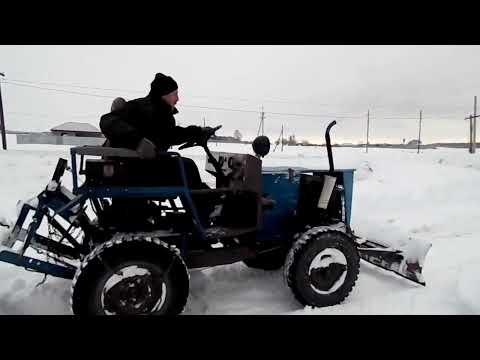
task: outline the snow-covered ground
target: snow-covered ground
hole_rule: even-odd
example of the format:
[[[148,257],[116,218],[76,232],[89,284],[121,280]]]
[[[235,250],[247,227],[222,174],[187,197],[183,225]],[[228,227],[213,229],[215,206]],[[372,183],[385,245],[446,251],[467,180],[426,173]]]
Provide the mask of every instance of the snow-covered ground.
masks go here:
[[[415,150],[371,149],[367,155],[363,149],[334,148],[335,167],[356,168],[352,215],[352,226],[359,235],[371,238],[393,240],[415,238],[433,243],[425,262],[424,276],[428,286],[423,287],[362,262],[359,279],[353,291],[343,304],[321,309],[302,308],[295,300],[284,282],[281,271],[267,272],[248,268],[241,263],[191,272],[191,292],[185,314],[455,314],[480,314],[480,237],[480,186],[480,154],[470,155],[466,149],[423,150],[419,156]],[[63,146],[33,145],[16,145],[14,136],[9,136],[9,151],[0,151],[0,216],[12,222],[16,217],[16,202],[35,196],[48,182],[52,175],[58,157],[69,159],[68,148]],[[70,314],[69,299],[70,281],[48,277],[43,286],[35,286],[43,279],[43,275],[26,271],[8,264],[0,263],[0,314]],[[267,166],[282,165],[327,168],[328,164],[325,148],[286,147],[283,152],[271,152],[263,162]],[[250,145],[212,144],[212,151],[252,152]],[[201,149],[187,149],[182,154],[192,157],[202,170],[206,162]],[[69,186],[70,177],[65,175],[63,183]],[[203,171],[203,176],[211,182],[213,178]],[[0,237],[5,229],[0,226]]]

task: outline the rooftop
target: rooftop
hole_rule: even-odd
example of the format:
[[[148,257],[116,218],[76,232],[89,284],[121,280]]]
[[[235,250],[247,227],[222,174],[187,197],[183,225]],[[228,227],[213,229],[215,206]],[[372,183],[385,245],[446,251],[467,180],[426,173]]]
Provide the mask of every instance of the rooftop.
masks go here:
[[[101,131],[94,126],[88,123],[68,122],[66,122],[51,129],[51,131],[74,131],[89,132],[93,132],[98,133]]]

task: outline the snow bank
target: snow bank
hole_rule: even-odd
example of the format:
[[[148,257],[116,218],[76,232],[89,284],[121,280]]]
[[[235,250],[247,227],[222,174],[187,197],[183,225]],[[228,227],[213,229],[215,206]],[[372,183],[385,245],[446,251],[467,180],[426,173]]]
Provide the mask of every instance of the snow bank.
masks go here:
[[[480,256],[476,261],[465,264],[460,264],[460,270],[458,274],[458,291],[459,299],[464,303],[467,308],[471,313],[480,314],[480,284],[478,280],[478,272],[480,261]]]

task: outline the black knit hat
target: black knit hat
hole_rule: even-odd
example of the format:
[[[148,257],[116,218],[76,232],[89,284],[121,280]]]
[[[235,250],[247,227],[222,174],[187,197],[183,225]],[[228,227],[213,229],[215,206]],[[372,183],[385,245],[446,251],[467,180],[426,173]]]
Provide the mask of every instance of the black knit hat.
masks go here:
[[[150,95],[155,97],[160,96],[166,95],[178,89],[178,86],[175,80],[171,77],[165,75],[161,73],[157,73],[154,79],[151,84]]]

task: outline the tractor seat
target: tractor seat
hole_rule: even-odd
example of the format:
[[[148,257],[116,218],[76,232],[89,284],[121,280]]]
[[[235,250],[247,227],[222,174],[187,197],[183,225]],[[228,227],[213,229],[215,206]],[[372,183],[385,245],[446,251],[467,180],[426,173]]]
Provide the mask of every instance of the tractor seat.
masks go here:
[[[160,171],[152,171],[151,166],[145,166],[141,160],[132,160],[134,161],[115,159],[89,159],[85,161],[85,186],[89,187],[110,186],[138,186],[147,187],[170,186],[183,186],[182,179],[180,178],[169,176]]]

